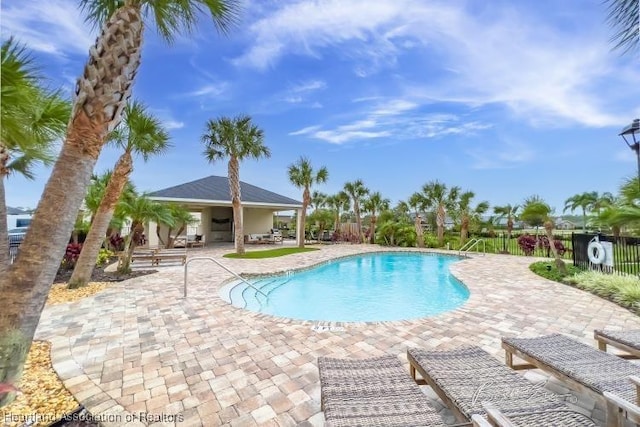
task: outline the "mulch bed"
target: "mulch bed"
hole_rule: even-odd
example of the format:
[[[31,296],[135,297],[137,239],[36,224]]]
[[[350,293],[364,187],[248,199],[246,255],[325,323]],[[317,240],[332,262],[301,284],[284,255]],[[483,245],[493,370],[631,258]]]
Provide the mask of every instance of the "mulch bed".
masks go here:
[[[21,381],[18,387],[21,391],[14,402],[0,410],[0,415],[4,415],[4,425],[15,427],[38,426],[65,427],[95,427],[99,426],[85,409],[80,407],[78,403],[66,389],[51,366],[50,353],[50,343],[41,341],[34,341],[30,350]],[[105,272],[102,267],[94,269],[91,280],[88,286],[72,290],[66,289],[67,282],[71,276],[73,270],[59,270],[55,279],[48,298],[47,304],[57,304],[71,302],[94,294],[107,288],[113,283],[153,273],[157,270],[135,270],[127,274],[120,274],[116,272]],[[11,421],[11,416],[16,418]]]

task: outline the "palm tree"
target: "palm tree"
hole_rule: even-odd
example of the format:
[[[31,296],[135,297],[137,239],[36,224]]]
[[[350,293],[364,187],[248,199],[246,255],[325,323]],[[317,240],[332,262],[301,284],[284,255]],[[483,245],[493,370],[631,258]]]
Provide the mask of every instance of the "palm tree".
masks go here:
[[[362,200],[365,195],[369,194],[369,190],[365,187],[362,180],[358,179],[358,180],[351,182],[345,183],[344,187],[344,191],[348,194],[351,199],[353,203],[353,207],[356,220],[356,225],[358,237],[358,242],[363,242],[362,229],[362,225],[360,213],[360,204]]]
[[[380,192],[375,192],[370,194],[368,198],[364,200],[363,205],[363,209],[371,215],[370,220],[370,234],[369,239],[370,243],[375,243],[375,234],[376,228],[377,214],[385,210],[389,209],[390,204],[390,200],[387,198],[383,198]]]
[[[63,136],[70,112],[70,103],[62,98],[59,92],[52,92],[43,86],[43,78],[35,68],[29,53],[10,38],[1,45],[1,63],[0,120],[0,191],[0,218],[7,218],[4,182],[11,174],[19,174],[29,179],[34,179],[33,168],[36,163],[50,164],[53,160],[52,142]],[[9,266],[8,246],[0,243],[0,276],[6,276]],[[0,220],[0,242],[6,242],[8,238],[6,220]]]
[[[334,227],[334,231],[337,231],[339,229],[340,221],[341,211],[345,211],[349,209],[349,204],[350,200],[348,195],[344,191],[340,191],[334,195],[327,197],[326,202],[327,206],[335,213]]]
[[[523,203],[520,215],[521,220],[531,226],[536,228],[536,237],[537,235],[538,227],[542,226],[551,211],[550,207],[539,195],[534,195],[527,198]]]
[[[237,19],[239,0],[128,0],[124,1],[80,0],[81,7],[87,13],[88,19],[101,29],[76,86],[74,101],[64,143],[41,198],[17,259],[6,274],[0,275],[0,292],[5,300],[4,316],[0,316],[0,360],[9,361],[0,365],[0,382],[14,383],[18,380],[51,285],[56,273],[97,159],[109,133],[120,123],[122,113],[129,98],[139,65],[142,48],[142,38],[145,22],[152,22],[161,36],[170,43],[178,34],[190,33],[199,17],[209,12],[217,29],[225,33]],[[6,397],[0,400],[0,407],[10,399]]]
[[[323,166],[315,172],[308,158],[301,156],[296,163],[289,165],[288,170],[289,181],[299,189],[303,189],[302,206],[300,216],[300,223],[296,225],[298,236],[298,246],[303,249],[305,241],[305,232],[306,212],[308,207],[312,200],[310,189],[312,185],[324,183],[328,180],[328,172],[327,168]]]
[[[131,199],[123,200],[122,203],[123,212],[130,219],[131,223],[129,232],[125,240],[125,245],[124,256],[121,263],[118,268],[119,273],[126,273],[130,272],[130,266],[133,253],[135,248],[142,239],[145,224],[151,221],[158,223],[165,223],[173,226],[174,222],[168,205],[151,200],[146,194],[142,194]]]
[[[485,201],[480,202],[474,207],[472,207],[471,203],[476,194],[471,191],[467,191],[462,193],[457,201],[456,210],[456,215],[460,221],[460,244],[462,248],[468,238],[468,234],[471,223],[479,221],[481,217],[489,208],[489,203]]]
[[[615,44],[614,49],[622,49],[624,53],[631,53],[637,50],[640,43],[640,12],[638,0],[604,0],[608,5],[608,20],[615,32],[611,39]]]
[[[316,190],[312,192],[311,196],[310,205],[313,209],[315,211],[324,207],[327,205],[327,201],[328,195],[324,193],[320,192]]]
[[[167,205],[171,219],[170,223],[163,223],[168,226],[167,232],[166,248],[174,248],[175,239],[172,235],[173,227],[177,225],[178,229],[173,236],[180,236],[188,225],[196,223],[198,221],[185,206],[174,204],[169,204]],[[159,226],[162,223],[158,223]]]
[[[134,168],[133,161],[134,155],[140,155],[145,162],[152,156],[162,154],[168,149],[170,137],[159,120],[149,113],[144,105],[138,102],[134,102],[127,105],[124,112],[124,120],[108,137],[110,142],[123,151],[115,166],[84,243],[69,283],[70,289],[86,286],[90,280],[95,266],[95,262],[114,213],[116,206]]]
[[[447,211],[450,211],[454,209],[460,193],[460,188],[455,186],[448,189],[446,185],[436,180],[425,184],[422,188],[422,196],[424,197],[426,205],[435,207],[436,211],[436,219],[438,244],[441,248],[444,244],[444,230]]]
[[[412,209],[414,213],[414,225],[416,233],[416,240],[418,248],[425,248],[424,237],[424,231],[422,225],[422,218],[419,211],[425,211],[427,202],[423,195],[417,192],[412,194],[406,203],[407,207]]]
[[[228,178],[233,210],[234,230],[234,238],[236,254],[245,254],[244,242],[243,223],[239,169],[241,161],[247,158],[257,159],[270,157],[270,149],[264,145],[264,132],[253,123],[248,115],[242,115],[234,118],[222,117],[207,122],[205,134],[201,137],[205,146],[204,155],[210,163],[228,158]]]
[[[594,206],[598,201],[598,193],[594,191],[595,192],[585,192],[578,194],[572,196],[565,200],[565,205],[563,211],[563,213],[569,210],[572,212],[579,208],[582,210],[583,226],[583,231],[586,231],[587,215],[587,210]]]
[[[514,226],[514,219],[516,219],[518,211],[520,207],[519,205],[512,206],[510,203],[506,205],[498,206],[494,207],[494,214],[498,215],[497,218],[499,220],[506,217],[507,219],[507,237],[503,251],[504,253],[508,253],[509,244]]]

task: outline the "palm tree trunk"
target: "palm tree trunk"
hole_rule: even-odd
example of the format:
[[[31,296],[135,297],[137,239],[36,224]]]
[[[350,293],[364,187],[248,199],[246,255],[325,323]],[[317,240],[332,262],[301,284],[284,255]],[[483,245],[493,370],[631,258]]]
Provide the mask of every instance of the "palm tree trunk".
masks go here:
[[[461,247],[465,244],[468,237],[469,219],[466,215],[462,220],[461,223],[460,238],[461,236],[460,243]]]
[[[107,135],[121,121],[121,114],[130,95],[134,78],[139,66],[143,27],[139,6],[128,5],[117,9],[105,25],[91,50],[82,76],[78,81],[71,119],[68,128],[66,140],[46,186],[16,262],[9,269],[9,273],[0,277],[0,292],[3,296],[4,307],[0,316],[0,382],[14,384],[18,381],[50,288],[60,263],[97,159]],[[0,407],[14,397],[6,394],[0,401]]]
[[[4,183],[6,176],[6,169],[2,163],[3,159],[2,152],[2,146],[0,143],[0,277],[5,276],[8,272],[10,260],[7,221],[7,214]]]
[[[425,247],[424,238],[424,231],[423,231],[421,218],[416,211],[416,215],[414,224],[416,232],[417,241],[417,245],[420,249]]]
[[[309,205],[311,197],[310,196],[310,190],[306,186],[303,192],[302,209],[300,215],[300,224],[297,225],[298,229],[299,239],[298,248],[305,248],[306,226],[306,215],[307,209]]]
[[[102,246],[106,232],[113,217],[114,212],[119,199],[127,183],[129,176],[133,169],[133,161],[130,153],[126,152],[118,159],[110,180],[105,190],[104,195],[94,217],[94,221],[91,226],[87,235],[78,259],[68,285],[69,289],[79,288],[87,285],[91,278],[99,251]]]
[[[243,214],[241,200],[241,191],[239,173],[239,162],[237,158],[231,156],[228,166],[228,177],[233,209],[234,225],[234,243],[237,254],[245,254],[243,226]]]
[[[509,250],[509,246],[512,235],[513,228],[514,224],[512,218],[509,216],[507,223],[507,247],[506,251],[508,254]]]
[[[566,275],[567,273],[566,265],[560,256],[555,246],[553,232],[553,221],[546,221],[544,226],[549,244],[550,249],[553,255],[555,260],[555,264],[561,274]]]
[[[156,235],[158,239],[160,247],[161,246],[163,246],[168,247],[164,245],[166,244],[165,243],[161,236],[160,229],[160,225],[158,222],[156,225]]]
[[[583,221],[583,225],[582,229],[583,233],[586,232],[586,211],[583,206],[582,211],[583,215],[582,216]]]
[[[444,234],[445,212],[443,206],[439,206],[437,210],[436,220],[437,228],[437,234],[438,244],[441,248],[444,244]]]
[[[377,220],[374,214],[372,214],[371,219],[370,241],[371,245],[375,243],[375,236],[376,224],[376,220]]]
[[[137,221],[133,221],[131,225],[131,229],[126,241],[124,252],[125,252],[122,262],[118,269],[118,273],[129,273],[131,270],[130,266],[131,264],[132,257],[140,237],[144,231],[144,226],[141,222]]]
[[[364,239],[363,240],[362,231],[362,226],[361,222],[360,211],[358,202],[355,198],[354,201],[354,213],[356,217],[356,225],[358,236],[358,243],[362,243]]]

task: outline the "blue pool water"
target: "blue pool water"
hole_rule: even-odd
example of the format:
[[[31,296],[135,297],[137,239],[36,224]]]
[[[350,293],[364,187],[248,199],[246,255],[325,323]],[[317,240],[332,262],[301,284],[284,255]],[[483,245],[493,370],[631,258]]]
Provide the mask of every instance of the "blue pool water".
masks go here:
[[[385,253],[364,255],[337,260],[312,269],[285,275],[248,279],[252,284],[264,293],[266,297],[240,280],[224,287],[220,294],[235,306],[262,313],[297,319],[323,321],[385,321],[418,318],[433,315],[454,309],[464,303],[469,297],[469,290],[450,274],[448,266],[460,259],[453,257],[412,253]]]

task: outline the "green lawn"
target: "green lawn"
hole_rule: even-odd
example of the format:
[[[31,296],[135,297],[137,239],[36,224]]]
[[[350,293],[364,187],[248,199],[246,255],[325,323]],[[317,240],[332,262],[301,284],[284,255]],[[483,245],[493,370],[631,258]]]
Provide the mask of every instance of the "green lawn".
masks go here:
[[[245,254],[241,255],[234,253],[225,254],[224,257],[227,258],[256,259],[278,257],[298,253],[314,251],[320,250],[316,248],[308,248],[288,247],[286,248],[281,248],[266,250],[254,251],[246,252]]]

